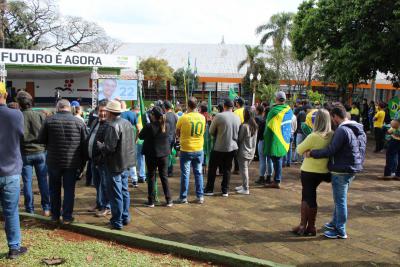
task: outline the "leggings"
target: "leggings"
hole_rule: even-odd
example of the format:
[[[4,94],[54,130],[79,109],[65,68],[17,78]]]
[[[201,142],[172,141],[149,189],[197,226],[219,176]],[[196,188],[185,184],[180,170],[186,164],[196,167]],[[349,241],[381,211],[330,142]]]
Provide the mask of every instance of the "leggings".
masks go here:
[[[302,201],[308,202],[307,203],[310,208],[316,208],[317,206],[317,188],[322,181],[326,181],[330,179],[330,174],[328,173],[320,174],[322,173],[316,173],[301,171],[302,194]]]

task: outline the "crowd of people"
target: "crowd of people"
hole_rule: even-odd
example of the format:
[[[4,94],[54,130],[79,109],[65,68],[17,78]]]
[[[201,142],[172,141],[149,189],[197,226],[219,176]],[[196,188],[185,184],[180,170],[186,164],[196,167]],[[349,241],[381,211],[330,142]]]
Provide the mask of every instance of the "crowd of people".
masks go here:
[[[166,207],[189,203],[189,183],[191,170],[194,177],[196,202],[203,205],[206,196],[216,195],[215,182],[218,174],[223,174],[220,189],[222,197],[229,197],[232,171],[237,168],[241,178],[241,185],[235,188],[236,194],[249,195],[252,182],[249,172],[249,167],[256,157],[259,162],[259,178],[254,182],[267,188],[280,189],[284,180],[282,169],[294,163],[301,163],[302,197],[300,207],[300,224],[291,230],[298,235],[316,235],[317,189],[321,182],[331,182],[334,202],[332,220],[324,225],[325,229],[324,235],[329,238],[347,238],[346,228],[347,214],[347,194],[350,185],[356,174],[362,170],[366,148],[366,130],[374,129],[375,137],[379,137],[385,115],[381,103],[370,121],[371,108],[359,110],[355,104],[350,110],[339,103],[326,103],[322,106],[318,103],[298,102],[292,107],[287,103],[286,94],[280,91],[275,94],[275,104],[261,103],[253,107],[247,106],[243,98],[226,99],[211,113],[206,103],[199,103],[193,96],[188,99],[185,110],[175,109],[169,101],[157,101],[142,115],[137,105],[128,110],[124,101],[116,100],[102,100],[85,123],[79,103],[61,99],[57,102],[55,114],[47,116],[33,109],[33,98],[24,91],[19,92],[16,99],[19,106],[12,108],[6,106],[7,91],[0,90],[0,119],[2,123],[0,138],[7,141],[0,149],[0,183],[10,258],[15,258],[28,250],[21,246],[18,211],[20,177],[22,175],[25,212],[34,213],[32,186],[33,167],[37,177],[43,213],[57,223],[71,224],[74,220],[73,214],[76,183],[86,168],[87,185],[93,184],[96,190],[96,204],[89,210],[99,217],[110,215],[110,228],[119,230],[131,222],[129,186],[136,187],[147,180],[148,199],[145,205],[150,208],[155,206],[157,198],[157,180],[161,181]],[[394,119],[387,133],[391,136],[385,175],[400,174],[397,162],[400,157],[400,120]],[[175,200],[168,180],[174,173],[174,151],[179,151],[180,171],[180,188]],[[377,152],[382,149],[377,139]],[[64,189],[64,200],[60,198]]]

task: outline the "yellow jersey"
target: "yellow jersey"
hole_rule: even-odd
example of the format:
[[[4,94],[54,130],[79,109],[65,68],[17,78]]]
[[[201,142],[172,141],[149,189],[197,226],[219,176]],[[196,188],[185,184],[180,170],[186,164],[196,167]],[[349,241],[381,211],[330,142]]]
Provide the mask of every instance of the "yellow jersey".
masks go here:
[[[375,114],[374,119],[374,123],[373,121],[374,127],[375,128],[382,128],[384,123],[385,116],[385,112],[386,111],[380,110]]]
[[[186,152],[194,152],[203,151],[204,137],[206,126],[206,121],[204,116],[197,112],[191,112],[185,114],[180,117],[177,123],[176,128],[180,130],[180,141],[181,151]]]
[[[244,120],[244,108],[242,108],[244,107],[240,108],[234,111],[234,115],[235,114],[239,117],[242,124],[243,124]]]

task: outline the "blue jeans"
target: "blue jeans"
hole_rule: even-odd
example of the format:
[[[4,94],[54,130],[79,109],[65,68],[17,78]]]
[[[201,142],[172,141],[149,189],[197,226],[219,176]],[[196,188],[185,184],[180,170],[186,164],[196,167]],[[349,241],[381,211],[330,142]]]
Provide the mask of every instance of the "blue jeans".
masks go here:
[[[18,206],[20,190],[20,180],[19,175],[15,175],[11,176],[6,176],[0,177],[0,199],[2,207],[5,224],[5,230],[9,249],[19,249],[21,241],[21,237],[19,215]]]
[[[275,170],[274,178],[274,182],[276,183],[280,183],[282,178],[282,162],[283,157],[268,156],[272,161],[274,170]]]
[[[267,157],[263,152],[264,146],[264,142],[265,141],[261,140],[258,142],[258,146],[259,164],[259,176],[265,176],[267,171],[267,176],[272,176],[273,170],[273,166],[271,158]]]
[[[130,217],[129,209],[130,205],[130,195],[128,189],[128,171],[121,172],[117,173],[107,171],[107,184],[110,201],[112,217],[111,216],[110,222],[113,227],[121,229],[123,225],[129,223],[131,218]]]
[[[192,166],[195,180],[195,186],[196,194],[197,198],[203,197],[204,192],[203,191],[203,181],[202,166],[204,155],[203,151],[195,152],[185,152],[181,151],[180,154],[181,179],[180,184],[180,199],[185,199],[188,195],[189,186],[190,170],[190,166]]]
[[[346,228],[345,230],[347,219],[347,194],[349,187],[350,183],[351,183],[355,176],[354,174],[336,174],[332,173],[332,185],[334,204],[335,205],[333,214],[332,223],[334,225],[337,232],[342,235],[346,235]]]
[[[128,177],[131,177],[132,183],[135,184],[138,182],[137,171],[136,172],[136,167],[130,167],[128,170]]]
[[[73,219],[72,215],[73,213],[75,193],[75,186],[78,174],[78,169],[61,169],[50,167],[48,168],[49,178],[49,185],[51,206],[52,220],[59,220],[61,214],[64,220],[71,220]],[[61,190],[62,186],[64,190],[64,197],[62,205],[62,215],[61,212]]]
[[[137,144],[136,146],[137,152],[136,150],[137,158],[137,171],[139,174],[139,179],[146,180],[145,162],[145,157],[142,153],[143,144]]]
[[[110,206],[107,190],[107,184],[106,170],[105,165],[95,165],[93,161],[91,165],[92,167],[92,176],[93,180],[96,190],[96,208],[100,209],[100,210],[108,208],[109,210]]]
[[[41,196],[41,206],[44,211],[50,211],[50,197],[47,176],[46,153],[42,151],[42,153],[31,154],[22,156],[23,163],[22,174],[21,174],[23,182],[24,202],[26,212],[30,213],[34,213],[34,198],[32,190],[32,182],[33,168],[35,169],[36,177],[37,175],[38,184]]]
[[[392,172],[396,174],[396,176],[400,176],[400,164],[398,164],[398,163],[400,159],[400,142],[399,140],[391,139],[388,143],[386,154],[386,163],[384,171],[384,175],[387,176],[391,176]]]
[[[292,149],[293,135],[290,139],[289,148],[288,153],[284,156],[283,160],[283,164],[287,165],[285,166],[290,166],[291,162],[292,154]]]
[[[295,139],[296,145],[296,149],[297,147],[300,143],[304,141],[305,137],[304,134],[300,133],[297,133],[296,136],[296,141]],[[295,161],[299,162],[298,161],[302,162],[303,160],[303,156],[298,154],[297,155],[297,151],[294,155],[294,161]]]

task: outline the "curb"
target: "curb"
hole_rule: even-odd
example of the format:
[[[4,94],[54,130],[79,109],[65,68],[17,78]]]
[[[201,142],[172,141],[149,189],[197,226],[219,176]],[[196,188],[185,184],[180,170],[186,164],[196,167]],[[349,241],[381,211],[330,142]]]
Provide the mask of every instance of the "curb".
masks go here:
[[[280,267],[288,267],[292,265],[286,265],[275,263],[271,261],[235,254],[214,249],[210,249],[202,247],[171,241],[161,239],[132,233],[123,231],[113,230],[93,225],[82,223],[74,223],[69,225],[60,225],[60,228],[74,231],[86,235],[112,241],[115,241],[122,244],[134,247],[146,249],[159,252],[170,253],[177,256],[186,257],[198,260],[216,263],[231,266],[257,266]],[[30,213],[20,212],[20,217],[25,218],[34,219],[47,224],[53,224],[50,219],[50,218]]]

